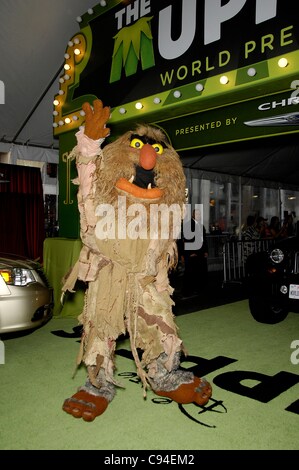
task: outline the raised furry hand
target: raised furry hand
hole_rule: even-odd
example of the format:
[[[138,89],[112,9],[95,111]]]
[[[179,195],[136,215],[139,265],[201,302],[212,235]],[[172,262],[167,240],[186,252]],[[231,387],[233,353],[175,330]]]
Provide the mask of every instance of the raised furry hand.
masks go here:
[[[110,133],[110,129],[106,127],[106,123],[110,116],[110,107],[104,106],[101,100],[98,99],[93,101],[93,107],[87,102],[82,105],[82,108],[85,113],[85,128],[84,132],[90,139],[96,140],[107,137]]]

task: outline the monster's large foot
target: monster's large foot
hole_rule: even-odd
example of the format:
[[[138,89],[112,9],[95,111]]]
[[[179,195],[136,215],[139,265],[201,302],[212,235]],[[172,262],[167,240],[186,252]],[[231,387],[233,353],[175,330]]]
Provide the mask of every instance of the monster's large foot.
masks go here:
[[[109,403],[107,399],[102,396],[98,396],[91,394],[84,390],[80,390],[70,398],[66,399],[64,402],[62,409],[73,416],[77,418],[82,418],[86,421],[92,422],[97,416],[101,415],[106,409]]]
[[[178,388],[172,391],[154,391],[157,395],[169,398],[180,404],[184,404],[195,403],[199,405],[205,405],[209,400],[212,394],[212,389],[210,384],[204,379],[195,376],[193,382],[185,384],[181,384]]]

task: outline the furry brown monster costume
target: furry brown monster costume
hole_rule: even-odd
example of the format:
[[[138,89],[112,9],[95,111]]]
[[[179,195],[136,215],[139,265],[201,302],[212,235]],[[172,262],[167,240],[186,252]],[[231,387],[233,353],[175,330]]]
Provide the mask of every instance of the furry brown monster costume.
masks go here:
[[[76,158],[78,177],[74,182],[78,184],[78,205],[80,213],[80,233],[83,244],[79,259],[66,280],[63,290],[73,291],[77,278],[88,283],[83,311],[79,318],[83,328],[78,364],[83,361],[87,368],[88,376],[87,382],[71,397],[64,401],[63,410],[76,417],[89,421],[103,413],[113,398],[118,384],[114,379],[116,339],[122,335],[128,333],[138,375],[143,383],[144,397],[149,386],[157,395],[168,397],[181,404],[194,403],[205,405],[213,392],[209,383],[180,368],[180,354],[185,352],[172,312],[173,302],[171,296],[173,290],[169,284],[168,272],[177,262],[176,240],[181,226],[185,194],[185,178],[179,156],[159,129],[145,125],[138,126],[134,131],[129,131],[102,150],[100,146],[110,131],[106,126],[110,113],[110,107],[103,107],[101,100],[95,100],[92,108],[87,102],[82,106],[86,116],[85,128],[77,133],[77,144],[69,158]],[[137,351],[142,351],[141,359]]]

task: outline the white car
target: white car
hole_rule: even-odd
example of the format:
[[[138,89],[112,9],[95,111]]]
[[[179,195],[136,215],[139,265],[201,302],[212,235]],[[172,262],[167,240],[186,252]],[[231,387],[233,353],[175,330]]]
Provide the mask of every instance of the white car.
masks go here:
[[[53,290],[50,286],[43,271],[42,267],[39,263],[16,256],[4,254],[0,254],[0,335],[7,333],[33,329],[41,326],[50,320],[53,315]]]

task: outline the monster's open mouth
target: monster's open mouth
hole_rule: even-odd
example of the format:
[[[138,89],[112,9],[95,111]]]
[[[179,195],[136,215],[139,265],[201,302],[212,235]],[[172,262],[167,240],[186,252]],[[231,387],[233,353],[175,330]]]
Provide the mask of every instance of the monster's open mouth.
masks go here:
[[[116,187],[121,190],[126,192],[137,198],[144,199],[158,199],[163,195],[163,191],[161,189],[156,187],[154,179],[155,175],[153,170],[146,170],[136,164],[136,174],[134,175],[128,180],[125,178],[120,178],[116,183]]]

